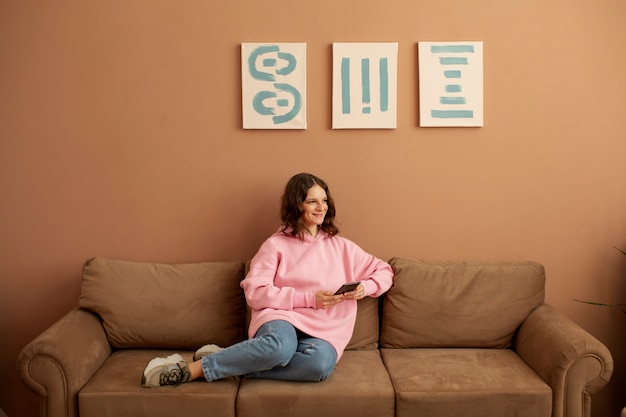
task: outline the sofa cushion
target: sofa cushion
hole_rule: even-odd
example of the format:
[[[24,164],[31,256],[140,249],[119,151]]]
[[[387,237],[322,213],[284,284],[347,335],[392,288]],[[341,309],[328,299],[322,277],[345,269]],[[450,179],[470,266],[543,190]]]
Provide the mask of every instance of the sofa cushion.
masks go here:
[[[379,317],[379,298],[367,297],[358,301],[357,308],[357,316],[352,337],[345,350],[359,350],[378,349],[380,318]]]
[[[389,376],[382,362],[379,350],[363,350],[359,351],[346,351],[327,380],[317,383],[297,383],[286,381],[242,378],[237,400],[237,417],[266,417],[287,416],[310,417],[342,417],[349,416],[372,417],[394,417],[395,395]]]
[[[243,276],[244,265],[240,262],[208,262],[170,265],[94,258],[84,264],[79,306],[95,311],[102,319],[110,344],[118,348],[141,347],[164,348],[186,348],[193,349],[208,343],[228,346],[243,339],[243,313],[244,299],[239,284]]]
[[[165,357],[175,352],[171,351],[138,349],[123,349],[113,353],[79,393],[79,404],[80,416],[99,417],[119,416],[184,417],[200,417],[209,415],[213,417],[236,417],[235,405],[239,383],[238,378],[228,378],[210,383],[202,379],[174,387],[145,388],[141,386],[142,373],[147,363],[154,357]],[[181,352],[185,360],[191,361],[192,351]]]
[[[544,302],[545,273],[542,265],[532,262],[431,262],[394,258],[389,261],[395,273],[394,285],[384,297],[381,336],[381,346],[392,348],[443,347],[470,347],[501,348],[510,346],[516,330],[531,311]]]
[[[552,416],[552,390],[515,352],[509,349],[472,349],[428,348],[426,349],[382,349],[382,358],[396,390],[396,417],[409,417],[413,416],[428,417],[451,416],[482,417],[489,416],[548,417]]]

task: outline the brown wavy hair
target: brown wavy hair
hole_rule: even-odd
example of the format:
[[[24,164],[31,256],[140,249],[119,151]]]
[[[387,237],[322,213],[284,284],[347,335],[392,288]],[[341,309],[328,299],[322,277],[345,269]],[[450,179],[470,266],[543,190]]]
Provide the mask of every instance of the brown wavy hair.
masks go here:
[[[315,185],[322,187],[326,193],[327,199],[328,209],[323,222],[320,228],[331,236],[338,234],[339,230],[334,221],[336,213],[335,205],[327,184],[320,178],[312,174],[306,173],[299,173],[290,178],[285,187],[281,200],[280,217],[283,224],[283,233],[289,233],[293,236],[303,236],[304,228],[301,221],[303,210],[302,205],[306,198],[308,190]]]

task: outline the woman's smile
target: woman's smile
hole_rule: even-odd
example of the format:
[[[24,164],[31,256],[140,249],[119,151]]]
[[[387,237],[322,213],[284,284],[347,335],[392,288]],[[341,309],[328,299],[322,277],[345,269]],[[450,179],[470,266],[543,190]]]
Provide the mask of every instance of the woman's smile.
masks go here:
[[[316,236],[317,234],[318,226],[323,224],[328,208],[327,194],[322,187],[316,184],[307,191],[307,195],[302,205],[303,212],[301,218],[303,226],[307,229],[312,236]]]

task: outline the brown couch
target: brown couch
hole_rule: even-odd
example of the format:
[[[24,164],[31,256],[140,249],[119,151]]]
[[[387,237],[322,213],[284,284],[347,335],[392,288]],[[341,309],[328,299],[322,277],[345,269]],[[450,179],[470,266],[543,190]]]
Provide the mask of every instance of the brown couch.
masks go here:
[[[141,263],[95,258],[85,263],[79,305],[23,348],[16,366],[25,384],[42,398],[40,415],[54,417],[148,416],[299,417],[367,416],[376,417],[480,416],[555,417],[590,416],[591,395],[607,383],[612,373],[612,357],[604,345],[544,301],[545,272],[538,263],[426,262],[395,258],[389,262],[395,270],[394,286],[382,298],[359,301],[358,319],[350,345],[329,379],[318,384],[234,378],[214,382],[196,381],[175,387],[141,388],[141,374],[149,359],[181,351],[189,359],[196,348],[209,342],[227,346],[243,339],[245,332],[245,302],[239,283],[244,276],[244,262],[205,263],[170,265]]]

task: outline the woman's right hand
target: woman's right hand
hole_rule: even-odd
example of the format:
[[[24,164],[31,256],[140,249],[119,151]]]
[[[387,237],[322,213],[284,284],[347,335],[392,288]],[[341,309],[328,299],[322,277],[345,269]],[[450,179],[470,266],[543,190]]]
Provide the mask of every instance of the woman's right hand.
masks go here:
[[[342,302],[344,299],[343,295],[335,295],[331,292],[323,291],[318,291],[316,294],[316,309],[327,309],[332,307]]]

